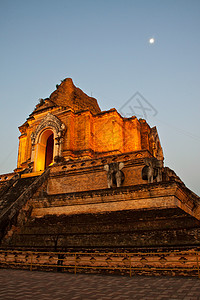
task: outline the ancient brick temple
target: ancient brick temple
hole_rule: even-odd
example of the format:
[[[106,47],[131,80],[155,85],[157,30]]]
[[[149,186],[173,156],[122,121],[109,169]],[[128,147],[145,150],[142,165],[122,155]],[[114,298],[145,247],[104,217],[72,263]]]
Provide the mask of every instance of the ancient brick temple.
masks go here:
[[[181,247],[186,248],[200,246],[200,198],[187,188],[173,170],[163,166],[163,153],[156,127],[151,128],[146,121],[135,117],[124,118],[114,109],[107,111],[101,111],[96,99],[88,96],[81,90],[74,85],[71,79],[66,78],[48,98],[42,99],[23,125],[19,127],[21,134],[19,138],[19,147],[17,167],[13,173],[0,175],[0,205],[1,247],[8,247],[18,249],[45,249],[53,251],[59,250],[98,249],[120,249],[159,248]]]

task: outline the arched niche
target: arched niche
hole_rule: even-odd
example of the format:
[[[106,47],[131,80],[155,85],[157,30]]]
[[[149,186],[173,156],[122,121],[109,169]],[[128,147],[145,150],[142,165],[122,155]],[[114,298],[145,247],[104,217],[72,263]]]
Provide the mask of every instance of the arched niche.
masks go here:
[[[33,164],[33,170],[37,172],[43,170],[60,158],[62,157],[62,151],[63,137],[65,130],[65,125],[56,117],[49,113],[47,115],[41,122],[37,127],[35,131],[31,136],[32,144],[32,150],[31,161]]]
[[[40,135],[38,141],[35,146],[35,160],[34,165],[35,171],[39,171],[43,170],[47,167],[52,163],[53,163],[53,159],[55,155],[54,137],[54,133],[51,129],[47,129],[40,133]]]

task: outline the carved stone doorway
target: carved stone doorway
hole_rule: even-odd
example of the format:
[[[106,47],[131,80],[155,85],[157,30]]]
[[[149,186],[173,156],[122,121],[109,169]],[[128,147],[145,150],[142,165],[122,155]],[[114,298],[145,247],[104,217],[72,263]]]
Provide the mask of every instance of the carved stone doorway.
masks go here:
[[[50,113],[49,112],[37,127],[35,131],[31,135],[32,148],[31,155],[31,161],[34,165],[33,172],[42,171],[48,167],[52,163],[54,163],[55,158],[57,159],[62,157],[63,137],[65,133],[65,125],[55,116]]]
[[[40,171],[45,169],[53,162],[54,154],[54,134],[52,130],[50,129],[46,129],[48,130],[43,131],[40,136],[39,141],[36,145],[36,149],[35,166],[36,171]]]

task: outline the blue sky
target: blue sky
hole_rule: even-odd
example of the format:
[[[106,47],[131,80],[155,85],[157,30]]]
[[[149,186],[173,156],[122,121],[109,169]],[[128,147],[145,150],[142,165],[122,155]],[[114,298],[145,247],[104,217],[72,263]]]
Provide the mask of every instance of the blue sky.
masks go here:
[[[114,107],[118,110],[138,91],[144,98],[149,109],[153,107],[157,112],[155,116],[151,110],[147,111],[147,122],[152,126],[157,126],[165,157],[165,165],[175,170],[188,187],[200,195],[200,161],[199,157],[200,137],[200,115],[200,0],[158,0],[120,0],[78,1],[59,0],[55,1],[47,0],[14,0],[0,0],[0,101],[1,105],[0,116],[1,151],[0,160],[0,173],[10,172],[16,167],[18,140],[19,133],[18,128],[33,110],[39,99],[48,97],[55,89],[56,84],[66,77],[71,77],[76,85],[89,95],[96,98],[102,110],[107,110]],[[153,45],[147,41],[152,37],[156,38]],[[141,115],[141,111],[137,108],[134,113]]]

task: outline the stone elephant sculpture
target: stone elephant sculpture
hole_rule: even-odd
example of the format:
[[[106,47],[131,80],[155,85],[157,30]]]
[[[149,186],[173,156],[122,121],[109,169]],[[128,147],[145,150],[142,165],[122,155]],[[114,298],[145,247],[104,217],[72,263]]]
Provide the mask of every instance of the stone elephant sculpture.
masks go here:
[[[154,179],[158,182],[162,181],[162,173],[163,161],[159,160],[158,160],[155,158],[145,158],[144,163],[145,161],[145,165],[142,170],[142,179],[144,180],[148,180],[148,183],[153,183]]]
[[[115,162],[117,163],[112,163],[104,165],[104,168],[107,172],[107,176],[108,188],[115,187],[115,186],[120,187],[122,184],[124,180],[124,173],[121,171],[124,166],[124,163],[122,162]]]

